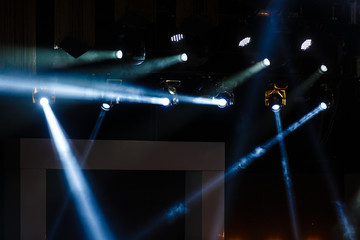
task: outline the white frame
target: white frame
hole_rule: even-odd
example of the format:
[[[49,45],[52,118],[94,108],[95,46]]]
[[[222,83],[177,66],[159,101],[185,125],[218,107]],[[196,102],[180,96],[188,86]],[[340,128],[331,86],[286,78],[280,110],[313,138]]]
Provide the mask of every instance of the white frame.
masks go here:
[[[203,240],[217,240],[224,230],[224,191],[225,147],[224,143],[194,142],[177,142],[141,141],[96,140],[92,142],[88,140],[70,140],[76,152],[83,152],[92,143],[92,147],[83,169],[97,170],[101,169],[122,170],[175,170],[195,172],[200,170],[201,176],[201,183],[203,187],[220,177],[221,181],[210,192],[202,193],[201,202],[201,235]],[[62,169],[56,155],[50,139],[20,139],[20,149],[21,187],[20,192],[21,196],[20,207],[21,211],[20,222],[21,240],[46,239],[46,169]],[[192,239],[192,232],[185,232],[186,239]],[[185,186],[192,186],[191,180]],[[186,227],[185,231],[194,231],[190,229]],[[185,215],[185,222],[188,220]]]

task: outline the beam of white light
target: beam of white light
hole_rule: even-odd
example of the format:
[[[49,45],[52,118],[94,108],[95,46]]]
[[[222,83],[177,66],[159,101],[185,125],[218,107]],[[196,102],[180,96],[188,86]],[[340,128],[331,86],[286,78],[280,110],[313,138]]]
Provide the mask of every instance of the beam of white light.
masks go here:
[[[261,71],[270,65],[270,62],[267,58],[263,60],[256,63],[248,68],[237,74],[225,80],[223,84],[224,84],[224,86],[232,89],[237,87],[243,83],[248,79],[257,73]]]
[[[44,111],[51,135],[53,141],[60,161],[64,170],[66,179],[69,186],[81,220],[84,227],[84,231],[88,236],[89,239],[93,240],[114,239],[104,219],[90,188],[87,183],[76,158],[65,135],[52,110],[49,104],[44,103],[42,106]]]
[[[260,145],[251,152],[245,156],[241,158],[230,167],[226,170],[225,174],[216,178],[204,186],[193,194],[187,198],[184,204],[185,207],[201,197],[205,194],[208,193],[213,189],[220,183],[234,174],[248,167],[253,161],[262,156],[270,149],[280,141],[300,127],[319,113],[325,109],[322,103],[317,106],[317,107],[284,130],[279,133],[271,139],[262,145]],[[141,231],[137,231],[140,233],[136,236],[142,236],[155,229],[162,225],[168,218],[173,209],[180,204],[176,204],[176,205],[169,209],[166,213],[162,215],[154,221],[147,227]]]
[[[283,173],[287,194],[289,207],[292,226],[293,230],[294,240],[299,240],[299,234],[297,216],[295,206],[295,202],[293,194],[294,194],[292,184],[289,167],[288,158],[283,137],[282,136],[279,140],[280,149],[282,162]],[[276,111],[274,112],[275,116],[276,124],[278,134],[282,133],[282,127],[280,115],[280,111]],[[320,103],[320,107],[323,108],[321,104]]]
[[[187,61],[187,55],[183,53],[172,56],[161,58],[147,60],[145,61],[140,65],[135,66],[131,65],[125,65],[120,66],[112,67],[111,70],[114,74],[121,76],[123,78],[137,78],[150,73],[156,72],[158,71],[186,61]]]
[[[66,98],[93,101],[111,101],[139,103],[152,104],[167,106],[170,104],[169,96],[170,95],[162,91],[147,89],[141,87],[127,86],[123,84],[120,86],[110,86],[106,84],[95,81],[89,81],[81,76],[67,76],[49,77],[39,76],[44,80],[38,80],[28,77],[20,77],[16,76],[0,75],[0,92],[2,93],[11,95],[18,94],[22,95],[31,93],[35,87],[43,86],[54,92],[57,98]],[[184,103],[207,105],[222,105],[224,100],[213,98],[208,98],[184,95],[178,94],[179,102]],[[69,79],[73,79],[70,83]]]

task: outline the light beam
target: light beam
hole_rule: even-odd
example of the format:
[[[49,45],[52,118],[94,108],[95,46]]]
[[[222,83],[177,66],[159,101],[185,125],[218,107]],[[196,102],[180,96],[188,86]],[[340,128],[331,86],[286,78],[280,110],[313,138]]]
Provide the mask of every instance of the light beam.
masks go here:
[[[266,58],[265,59],[255,64],[239,73],[225,80],[223,84],[224,84],[224,86],[228,88],[233,89],[244,83],[245,81],[257,73],[264,69],[270,65],[270,61]]]
[[[293,234],[294,240],[299,240],[299,236],[298,223],[295,205],[294,195],[290,173],[288,158],[283,137],[282,136],[279,140],[280,149],[282,162],[283,175],[287,192],[288,201],[293,232]],[[280,115],[280,111],[274,111],[276,123],[277,131],[279,135],[282,131],[282,127]],[[323,109],[322,105],[320,103],[320,108]]]
[[[317,107],[284,130],[279,133],[274,137],[269,140],[263,144],[256,147],[253,151],[249,153],[245,156],[241,158],[230,167],[226,171],[224,175],[216,178],[204,186],[186,199],[184,203],[185,208],[194,201],[200,198],[205,194],[210,192],[215,187],[220,183],[230,177],[234,174],[248,167],[253,161],[262,156],[282,139],[289,135],[315,116],[322,111],[325,110],[321,103]],[[163,224],[165,220],[167,220],[170,212],[180,204],[176,204],[176,205],[169,209],[166,213],[162,215],[154,221],[146,228],[139,232],[139,236],[154,230]]]
[[[68,185],[70,189],[81,220],[84,228],[84,231],[87,235],[88,239],[95,240],[101,240],[105,239],[110,240],[115,239],[110,230],[104,218],[92,193],[90,188],[87,183],[76,158],[65,135],[50,106],[43,101],[43,108],[55,148],[60,161],[63,167]]]

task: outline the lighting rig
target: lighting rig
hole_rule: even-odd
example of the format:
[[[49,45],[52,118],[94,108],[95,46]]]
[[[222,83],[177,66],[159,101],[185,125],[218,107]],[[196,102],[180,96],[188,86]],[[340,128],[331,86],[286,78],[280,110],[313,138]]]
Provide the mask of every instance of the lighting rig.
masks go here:
[[[39,102],[43,99],[47,99],[48,103],[50,104],[54,104],[55,102],[55,91],[50,89],[46,87],[35,87],[32,93],[32,99],[33,103],[41,103]]]
[[[177,92],[177,88],[179,88],[181,84],[181,80],[165,80],[163,83],[163,89],[169,93],[170,93],[171,97],[171,105],[177,105],[179,102],[179,100]]]
[[[279,111],[282,107],[286,105],[287,99],[286,90],[288,87],[287,85],[281,86],[277,84],[274,83],[271,88],[265,91],[265,106],[270,106],[271,108],[274,112]]]

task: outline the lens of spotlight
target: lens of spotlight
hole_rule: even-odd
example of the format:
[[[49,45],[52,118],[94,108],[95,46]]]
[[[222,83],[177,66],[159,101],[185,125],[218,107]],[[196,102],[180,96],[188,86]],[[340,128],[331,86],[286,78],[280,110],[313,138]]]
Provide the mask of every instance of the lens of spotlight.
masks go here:
[[[327,66],[323,65],[321,65],[320,68],[320,72],[323,73],[327,72],[328,70]]]
[[[118,59],[122,59],[123,57],[123,52],[121,50],[117,50],[115,53],[115,57]]]
[[[328,106],[327,105],[325,102],[321,102],[320,104],[320,108],[324,110],[326,110]]]
[[[263,61],[263,64],[266,66],[270,66],[270,60],[267,58],[266,57]]]
[[[43,106],[49,104],[49,100],[45,97],[42,97],[40,100],[40,105]]]
[[[271,105],[273,106],[271,107],[273,112],[278,112],[280,109],[281,108],[279,104],[273,104],[275,105]]]
[[[169,106],[170,104],[170,100],[168,98],[164,98],[161,100],[161,104],[164,106]]]
[[[180,60],[183,62],[186,62],[188,59],[188,57],[186,53],[182,53],[180,56]]]
[[[250,37],[246,37],[240,41],[239,44],[240,47],[244,47],[250,43],[251,42],[251,38]]]
[[[301,48],[301,50],[305,51],[310,48],[310,47],[312,44],[312,40],[311,39],[307,39],[302,43]]]
[[[227,106],[228,102],[226,99],[222,98],[220,99],[218,99],[218,106],[219,108],[223,108]]]
[[[111,107],[112,106],[108,103],[103,103],[102,102],[101,109],[105,111],[109,111]]]

